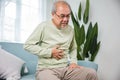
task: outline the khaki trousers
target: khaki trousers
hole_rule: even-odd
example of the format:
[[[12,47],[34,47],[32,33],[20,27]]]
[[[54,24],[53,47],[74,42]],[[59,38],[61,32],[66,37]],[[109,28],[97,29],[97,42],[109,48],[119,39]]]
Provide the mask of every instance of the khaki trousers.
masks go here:
[[[46,68],[48,69],[44,68],[46,69],[41,69],[36,72],[36,80],[98,80],[96,71],[92,69],[83,67],[79,68],[72,69],[68,69],[68,67],[63,67],[65,68],[51,68],[53,69]]]

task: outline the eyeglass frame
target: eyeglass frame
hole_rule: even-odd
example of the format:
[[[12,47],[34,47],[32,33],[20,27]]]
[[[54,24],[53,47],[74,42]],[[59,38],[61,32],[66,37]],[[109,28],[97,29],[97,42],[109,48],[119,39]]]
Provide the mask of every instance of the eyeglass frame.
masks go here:
[[[66,17],[68,19],[69,19],[71,14],[65,15],[64,14],[58,15],[55,11],[55,15],[61,19],[64,19]]]

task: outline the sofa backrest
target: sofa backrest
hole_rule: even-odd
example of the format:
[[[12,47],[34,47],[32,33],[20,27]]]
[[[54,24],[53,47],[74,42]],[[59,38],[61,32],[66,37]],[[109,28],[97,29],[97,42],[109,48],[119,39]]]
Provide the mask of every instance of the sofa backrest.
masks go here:
[[[0,42],[0,46],[7,51],[22,59],[26,62],[26,66],[28,67],[28,72],[29,70],[28,74],[32,74],[36,72],[37,60],[38,59],[37,56],[34,55],[24,50],[23,45],[22,43],[18,43],[4,42]]]

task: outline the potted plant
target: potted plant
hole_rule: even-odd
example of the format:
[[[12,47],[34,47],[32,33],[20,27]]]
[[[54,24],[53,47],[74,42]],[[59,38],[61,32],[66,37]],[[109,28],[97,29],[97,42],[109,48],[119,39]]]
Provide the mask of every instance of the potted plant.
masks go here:
[[[95,68],[97,70],[98,67],[96,63],[92,63],[96,66],[95,67],[90,65],[93,61],[94,62],[96,56],[99,50],[100,46],[100,40],[99,43],[97,39],[98,37],[98,24],[96,21],[95,25],[92,25],[92,22],[89,21],[89,4],[90,6],[89,0],[86,0],[86,5],[83,15],[82,12],[82,7],[81,2],[80,2],[78,10],[78,14],[74,15],[73,11],[71,11],[71,15],[72,21],[74,26],[75,38],[77,45],[77,59],[81,61],[78,61],[78,63],[85,62],[85,66]],[[87,30],[86,28],[87,26]],[[87,62],[86,60],[87,58]]]

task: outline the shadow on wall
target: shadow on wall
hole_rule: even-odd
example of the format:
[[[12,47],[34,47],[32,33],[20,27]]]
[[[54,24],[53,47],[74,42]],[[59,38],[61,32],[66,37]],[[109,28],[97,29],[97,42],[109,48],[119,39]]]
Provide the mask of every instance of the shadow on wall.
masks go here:
[[[118,7],[120,8],[120,0],[115,0],[116,4],[119,5]]]
[[[117,75],[117,79],[115,80],[120,80],[120,70],[119,68]],[[120,65],[119,66],[120,68]]]

